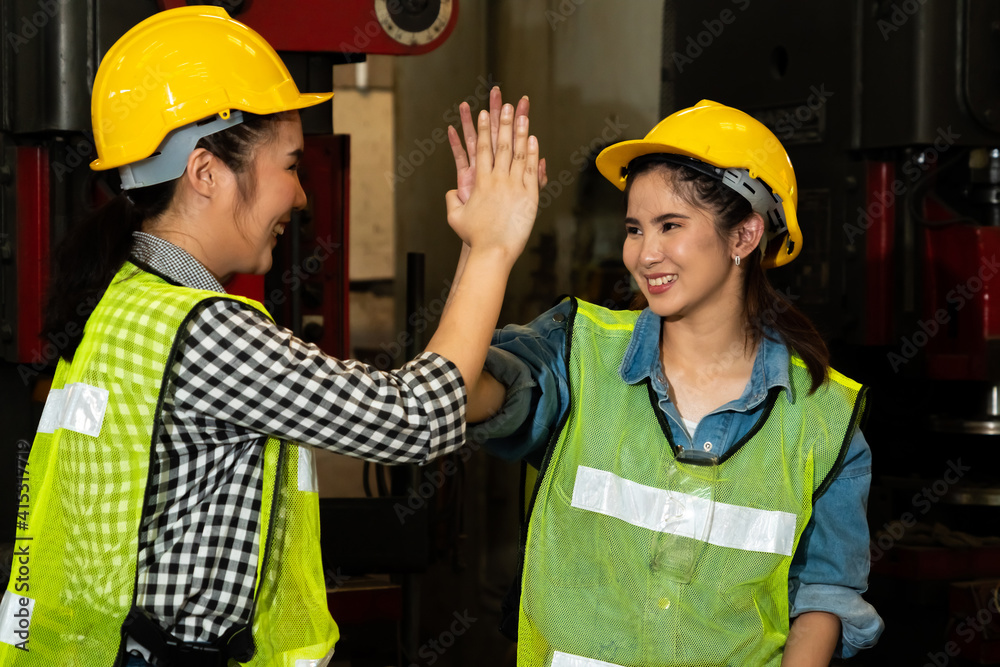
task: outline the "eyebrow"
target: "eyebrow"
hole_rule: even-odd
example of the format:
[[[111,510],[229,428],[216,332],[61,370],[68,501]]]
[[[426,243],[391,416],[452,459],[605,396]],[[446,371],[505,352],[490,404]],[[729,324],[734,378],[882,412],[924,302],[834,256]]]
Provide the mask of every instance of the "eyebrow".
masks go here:
[[[689,216],[677,213],[667,213],[655,217],[651,222],[651,224],[656,224],[679,218],[684,220],[690,219]],[[639,220],[635,218],[627,217],[624,221],[625,224],[639,224]]]
[[[295,157],[297,159],[301,159],[304,154],[304,152],[302,148],[291,151],[287,155],[291,157]]]

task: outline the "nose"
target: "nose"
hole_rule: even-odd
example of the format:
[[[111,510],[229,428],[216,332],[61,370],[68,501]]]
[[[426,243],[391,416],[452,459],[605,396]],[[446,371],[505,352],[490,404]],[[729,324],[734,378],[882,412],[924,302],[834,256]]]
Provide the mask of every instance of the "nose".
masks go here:
[[[649,236],[644,236],[642,246],[640,253],[640,260],[647,266],[652,266],[663,260],[664,254],[659,239]]]
[[[296,177],[296,188],[295,197],[293,201],[293,210],[305,210],[307,203],[307,197],[301,184],[300,180]]]

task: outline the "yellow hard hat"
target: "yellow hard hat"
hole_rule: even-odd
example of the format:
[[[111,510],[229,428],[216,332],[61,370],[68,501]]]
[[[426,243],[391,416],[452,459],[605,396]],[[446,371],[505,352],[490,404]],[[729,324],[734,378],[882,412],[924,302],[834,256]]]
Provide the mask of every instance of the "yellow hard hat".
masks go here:
[[[601,174],[621,190],[625,189],[628,164],[637,157],[656,154],[671,154],[693,159],[718,168],[718,178],[750,200],[754,210],[762,214],[768,227],[765,231],[767,242],[762,265],[767,268],[784,265],[793,260],[801,251],[802,237],[796,214],[798,193],[794,171],[787,153],[775,135],[761,122],[741,111],[709,100],[703,100],[696,105],[676,112],[661,121],[641,140],[624,141],[608,147],[597,156],[596,165]],[[761,181],[768,187],[767,197],[753,183]],[[754,189],[758,190],[756,196],[748,195]]]
[[[92,170],[105,170],[150,158],[171,131],[209,118],[228,120],[233,111],[240,110],[258,114],[268,114],[310,107],[330,99],[334,93],[301,94],[276,51],[256,32],[232,18],[221,8],[209,6],[191,6],[167,10],[156,14],[135,26],[116,42],[103,59],[96,75],[92,98],[92,121],[98,158],[91,163]]]

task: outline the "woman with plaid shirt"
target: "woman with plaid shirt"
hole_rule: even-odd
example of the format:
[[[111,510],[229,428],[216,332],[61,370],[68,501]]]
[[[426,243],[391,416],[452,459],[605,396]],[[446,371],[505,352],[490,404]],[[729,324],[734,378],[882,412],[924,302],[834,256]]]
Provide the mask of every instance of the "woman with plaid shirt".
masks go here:
[[[225,295],[224,284],[237,273],[264,274],[293,210],[307,205],[297,172],[304,140],[297,110],[328,100],[333,94],[300,94],[274,50],[257,34],[214,7],[196,6],[161,12],[132,29],[107,53],[95,80],[93,106],[97,170],[119,168],[124,192],[70,232],[55,261],[46,330],[69,335],[29,460],[29,470],[46,476],[33,491],[31,515],[18,539],[31,544],[33,564],[47,575],[33,577],[30,590],[10,587],[0,606],[0,664],[143,665],[183,661],[189,665],[260,664],[327,665],[338,633],[325,607],[316,521],[315,478],[310,446],[385,463],[420,463],[445,454],[464,443],[466,387],[477,383],[510,271],[531,231],[544,174],[535,137],[529,137],[526,99],[516,112],[492,94],[491,114],[482,111],[475,155],[461,167],[459,189],[447,193],[448,222],[465,243],[462,262],[439,326],[424,352],[398,370],[385,373],[359,362],[335,359],[276,325],[258,303]]]

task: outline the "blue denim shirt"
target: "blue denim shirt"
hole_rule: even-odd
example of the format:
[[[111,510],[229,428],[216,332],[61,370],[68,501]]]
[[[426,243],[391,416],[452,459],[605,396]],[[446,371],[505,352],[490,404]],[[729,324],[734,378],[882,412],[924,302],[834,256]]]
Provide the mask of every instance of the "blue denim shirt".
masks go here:
[[[814,610],[835,613],[842,620],[842,636],[835,655],[845,658],[874,645],[885,626],[874,608],[861,597],[866,588],[870,562],[866,509],[871,475],[871,451],[859,429],[850,444],[843,467],[824,495],[816,501],[812,516],[794,556],[789,575],[790,617]],[[485,446],[493,453],[510,461],[523,458],[538,467],[551,436],[569,406],[569,384],[564,352],[571,301],[564,301],[526,326],[512,325],[496,332],[485,368],[507,388],[507,399],[499,415],[472,430],[472,437],[486,439]],[[783,344],[764,338],[759,347],[750,379],[742,395],[704,416],[690,438],[669,393],[659,356],[660,318],[647,309],[640,315],[619,371],[623,381],[634,384],[650,378],[661,409],[669,420],[677,446],[709,450],[720,457],[752,428],[760,415],[770,388],[780,387],[790,391],[788,350]]]

